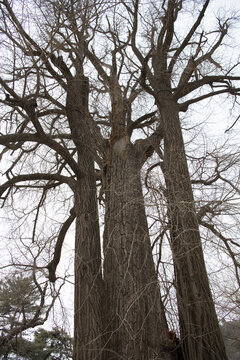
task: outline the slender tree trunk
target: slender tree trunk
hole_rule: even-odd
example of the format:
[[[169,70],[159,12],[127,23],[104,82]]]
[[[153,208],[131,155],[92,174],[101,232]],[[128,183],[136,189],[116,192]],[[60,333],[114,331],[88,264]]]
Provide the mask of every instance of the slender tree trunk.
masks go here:
[[[177,299],[178,303],[181,337],[183,345],[184,355],[184,360],[226,360],[227,358],[224,345],[215,310],[210,288],[204,260],[198,224],[190,179],[185,152],[178,112],[177,104],[170,100],[163,101],[161,98],[161,106],[159,106],[164,129],[164,167],[167,192],[169,224],[170,223],[171,244],[173,253],[175,268]]]
[[[108,167],[106,177],[108,183],[106,189],[106,204],[104,246],[104,278],[106,286],[107,310],[106,329],[108,333],[108,342],[106,346],[107,359],[132,359],[136,360],[159,359],[170,359],[170,355],[164,352],[169,351],[168,330],[160,293],[158,281],[153,260],[144,205],[140,176],[141,163],[139,155],[132,144],[122,138],[113,150],[111,163]]]
[[[75,191],[76,234],[75,247],[75,291],[74,314],[74,360],[85,360],[102,359],[103,339],[103,329],[102,325],[103,315],[103,283],[101,269],[101,254],[97,206],[96,185],[93,155],[89,140],[89,126],[88,99],[89,91],[88,80],[82,73],[69,81],[66,106],[67,114],[72,134],[77,150],[79,173],[77,185]]]

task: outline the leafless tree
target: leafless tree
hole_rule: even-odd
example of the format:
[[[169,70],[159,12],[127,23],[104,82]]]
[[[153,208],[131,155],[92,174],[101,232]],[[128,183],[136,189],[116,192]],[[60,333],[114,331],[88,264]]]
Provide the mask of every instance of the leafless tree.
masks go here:
[[[216,317],[204,262],[199,229],[199,223],[196,212],[179,116],[179,112],[186,112],[191,105],[208,98],[225,93],[237,97],[239,93],[239,88],[236,84],[240,79],[234,72],[234,68],[238,63],[225,70],[214,58],[217,51],[223,42],[229,30],[229,19],[218,19],[218,27],[213,30],[216,36],[212,39],[210,35],[200,27],[210,2],[206,0],[200,7],[196,18],[184,35],[179,38],[175,30],[178,18],[186,3],[182,1],[164,1],[157,5],[153,2],[153,13],[154,26],[146,24],[148,41],[148,46],[142,49],[138,46],[140,36],[139,29],[141,1],[137,1],[125,6],[131,18],[131,43],[133,51],[141,65],[141,84],[146,91],[153,96],[161,116],[161,123],[163,128],[164,146],[163,169],[166,186],[166,195],[168,206],[168,215],[176,281],[176,285],[181,335],[183,342],[184,358],[189,359],[197,358],[202,359],[207,358],[211,359],[226,358],[224,347]],[[206,70],[205,62],[212,64]]]
[[[239,88],[234,85],[240,78],[235,75],[238,63],[226,70],[213,57],[226,37],[229,28],[228,21],[219,20],[214,39],[208,31],[198,30],[209,5],[209,0],[198,4],[200,11],[185,35],[178,36],[175,26],[179,17],[192,2],[172,0],[144,4],[139,1],[123,2],[52,0],[26,2],[4,0],[0,2],[2,42],[4,52],[2,76],[0,82],[2,89],[2,119],[3,127],[0,139],[3,159],[13,158],[12,164],[4,163],[4,181],[0,188],[3,205],[16,209],[19,202],[25,206],[25,192],[35,195],[26,214],[23,209],[20,221],[34,218],[30,236],[33,246],[43,230],[48,236],[44,239],[51,257],[41,264],[47,269],[50,282],[57,282],[56,270],[63,252],[63,242],[70,227],[75,220],[75,262],[74,353],[75,359],[174,359],[177,355],[168,337],[168,328],[163,300],[163,294],[154,260],[145,209],[140,170],[154,152],[158,155],[164,181],[158,192],[167,199],[166,226],[158,231],[169,234],[173,257],[180,328],[185,359],[227,359],[219,328],[204,262],[199,229],[199,224],[213,226],[205,217],[211,212],[201,204],[198,212],[195,206],[179,116],[179,112],[185,112],[195,103],[220,94],[229,94],[237,99]],[[100,239],[98,198],[105,210],[102,248]],[[217,171],[223,176],[224,171],[216,167],[216,173],[206,180],[201,177],[193,178],[192,182],[218,180]],[[49,219],[53,202],[58,210]]]

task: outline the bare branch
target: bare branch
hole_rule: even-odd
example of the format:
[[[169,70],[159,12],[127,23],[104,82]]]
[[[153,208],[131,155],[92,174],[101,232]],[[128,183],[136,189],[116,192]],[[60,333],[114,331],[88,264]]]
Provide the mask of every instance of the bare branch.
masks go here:
[[[49,281],[51,282],[55,282],[57,278],[56,277],[56,269],[61,257],[61,252],[63,243],[67,232],[74,220],[76,216],[74,209],[74,208],[70,211],[71,215],[69,217],[62,226],[58,236],[54,251],[54,256],[52,261],[47,265],[47,269],[49,270]]]
[[[154,111],[150,113],[148,113],[142,116],[136,120],[132,122],[131,123],[128,128],[128,132],[130,136],[133,130],[142,126],[146,125],[146,123],[142,124],[144,121],[150,118],[152,118],[151,124],[152,123],[156,120],[154,116],[157,112],[158,111]],[[149,126],[149,123],[148,124]]]
[[[74,185],[74,182],[72,178],[57,174],[53,174],[47,173],[46,174],[42,173],[35,173],[33,174],[23,174],[15,176],[10,180],[9,180],[0,186],[0,196],[2,196],[5,191],[9,188],[20,182],[33,181],[39,180],[58,181],[59,184],[65,183],[71,187],[72,189]]]
[[[189,106],[192,104],[199,102],[208,98],[210,98],[221,94],[225,94],[238,95],[240,91],[240,88],[236,88],[232,89],[231,90],[227,88],[222,90],[214,91],[207,93],[206,94],[189,100],[179,104],[179,111],[185,112],[187,111]]]
[[[233,81],[240,81],[240,77],[238,76],[234,76],[215,75],[211,76],[206,76],[199,80],[194,81],[187,84],[186,84],[178,89],[176,91],[173,96],[174,96],[174,99],[178,99],[183,97],[187,95],[193,91],[205,85],[209,85],[212,86],[216,83],[222,87],[226,90],[229,90],[225,92],[232,93],[239,92],[238,88],[236,89],[232,86],[230,82]]]
[[[68,151],[68,150],[63,147],[58,143],[56,141],[52,140],[52,138],[46,135],[43,137],[33,134],[11,134],[7,135],[4,135],[0,136],[0,144],[6,146],[11,149],[12,148],[12,144],[16,143],[27,142],[35,142],[40,144],[44,144],[56,151],[56,153],[60,154],[62,157],[71,168],[77,176],[82,176],[82,174],[77,164]]]
[[[170,62],[168,69],[168,70],[171,74],[173,70],[173,68],[179,56],[189,43],[196,30],[200,24],[205,14],[207,8],[209,4],[210,0],[206,0],[202,9],[199,14],[198,18],[197,19],[188,33],[180,46],[176,51],[173,56]]]

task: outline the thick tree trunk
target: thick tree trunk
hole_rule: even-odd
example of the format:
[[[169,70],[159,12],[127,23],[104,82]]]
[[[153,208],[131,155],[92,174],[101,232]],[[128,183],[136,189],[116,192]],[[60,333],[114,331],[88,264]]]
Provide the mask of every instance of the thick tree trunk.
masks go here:
[[[227,358],[223,341],[218,322],[210,289],[204,259],[192,190],[188,169],[178,112],[177,104],[170,100],[163,102],[161,98],[159,109],[160,109],[164,130],[164,167],[167,192],[169,224],[170,223],[171,244],[173,253],[175,268],[177,298],[178,304],[181,336],[184,352],[184,360],[226,360]]]
[[[76,229],[75,254],[75,293],[74,316],[74,360],[81,360],[102,359],[103,341],[103,329],[102,325],[103,311],[103,282],[101,274],[101,258],[98,223],[98,216],[96,206],[95,178],[88,176],[80,181],[75,193]]]
[[[79,169],[78,180],[74,195],[75,196],[76,229],[75,252],[75,291],[74,314],[74,360],[98,360],[102,359],[103,342],[103,328],[102,324],[103,316],[103,284],[101,268],[101,255],[97,205],[96,186],[93,151],[91,147],[89,139],[90,129],[90,120],[88,110],[88,99],[89,91],[88,80],[82,73],[69,81],[66,105],[66,109],[73,140],[76,146],[77,152]]]
[[[106,346],[106,359],[132,359],[136,360],[159,359],[170,359],[170,356],[166,353],[169,349],[168,330],[162,303],[158,281],[153,260],[143,199],[140,176],[141,166],[139,156],[133,145],[123,139],[113,148],[111,163],[108,165],[106,177],[108,183],[106,189],[106,204],[104,246],[104,278],[106,287],[107,309],[106,329],[108,333],[108,342]]]

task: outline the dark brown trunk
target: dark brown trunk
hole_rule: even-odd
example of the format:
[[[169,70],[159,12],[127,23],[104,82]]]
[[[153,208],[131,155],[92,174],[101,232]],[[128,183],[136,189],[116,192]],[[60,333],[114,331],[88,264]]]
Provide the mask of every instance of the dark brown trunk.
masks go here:
[[[67,114],[72,134],[73,139],[77,149],[78,163],[81,175],[79,176],[75,192],[76,233],[75,246],[75,290],[74,313],[74,360],[85,360],[102,359],[103,339],[103,328],[102,324],[103,316],[103,283],[101,269],[101,255],[96,192],[96,184],[94,166],[94,159],[91,147],[89,143],[89,134],[90,120],[88,110],[88,97],[89,93],[88,80],[84,75],[79,75],[70,81],[69,80],[66,106]]]
[[[99,235],[98,222],[98,216],[96,206],[95,178],[88,176],[80,181],[75,193],[76,225],[75,258],[75,294],[74,317],[74,360],[81,360],[102,359],[103,339],[103,329],[102,325],[103,309],[103,282],[101,274],[101,259]]]
[[[169,350],[168,330],[161,298],[159,286],[153,260],[144,205],[140,176],[141,165],[139,155],[132,144],[121,139],[113,150],[111,162],[108,167],[106,176],[108,183],[106,190],[106,204],[104,246],[104,278],[106,286],[107,310],[106,329],[108,333],[108,342],[106,346],[107,359],[133,359],[137,360],[156,359],[170,359],[169,355],[165,352]]]
[[[178,304],[181,336],[184,353],[184,360],[226,360],[227,358],[223,341],[218,322],[210,289],[208,278],[205,266],[201,241],[190,179],[185,152],[178,112],[177,104],[170,100],[165,102],[161,101],[160,111],[164,129],[164,169],[167,192],[168,208],[168,214],[170,226],[171,242],[175,268],[177,298]]]

